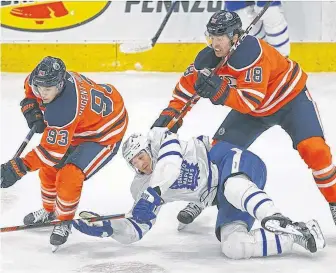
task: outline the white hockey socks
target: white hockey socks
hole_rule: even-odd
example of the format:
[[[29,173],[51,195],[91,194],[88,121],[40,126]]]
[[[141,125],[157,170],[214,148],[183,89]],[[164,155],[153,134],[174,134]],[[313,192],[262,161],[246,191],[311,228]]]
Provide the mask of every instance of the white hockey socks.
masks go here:
[[[262,18],[263,22],[263,26],[266,33],[266,38],[267,42],[275,48],[284,56],[289,56],[290,52],[290,43],[289,38],[288,25],[283,13],[281,6],[270,6],[265,13]],[[258,7],[257,10],[258,12]]]
[[[235,11],[239,16],[241,18],[242,24],[242,28],[245,29],[249,26],[253,19],[257,16],[257,12],[255,11],[254,6],[247,6],[247,7]],[[251,30],[248,35],[251,35],[261,39],[265,39],[266,38],[266,34],[263,25],[263,21],[259,20]]]
[[[225,182],[224,189],[224,195],[229,202],[236,208],[249,213],[253,217],[260,221],[264,218],[280,212],[278,208],[276,208],[272,200],[265,192],[261,190],[244,175],[240,175],[231,177]]]
[[[261,257],[277,255],[283,254],[291,251],[294,241],[291,236],[286,234],[280,235],[275,234],[267,231],[263,229],[258,229],[248,232],[245,224],[238,222],[234,222],[221,228],[221,249],[224,254],[229,258],[234,259],[247,259],[253,257]]]

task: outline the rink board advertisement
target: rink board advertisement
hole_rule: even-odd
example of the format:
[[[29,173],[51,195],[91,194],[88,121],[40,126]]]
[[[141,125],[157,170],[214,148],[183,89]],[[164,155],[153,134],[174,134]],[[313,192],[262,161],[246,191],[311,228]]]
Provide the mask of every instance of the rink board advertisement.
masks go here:
[[[183,71],[193,60],[198,51],[205,46],[204,32],[207,21],[214,12],[224,8],[224,1],[179,1],[161,36],[157,45],[150,51],[137,54],[124,54],[119,51],[119,44],[126,41],[131,42],[147,41],[152,38],[157,30],[171,3],[170,1],[94,1],[90,2],[68,1],[1,1],[1,70],[11,72],[29,72],[44,55],[53,55],[63,58],[67,64],[69,69],[81,71],[119,71],[140,69],[146,71]],[[290,37],[292,41],[291,48],[291,58],[300,62],[306,71],[336,71],[336,19],[333,12],[336,8],[336,2],[317,2],[285,2],[283,6],[289,26]]]

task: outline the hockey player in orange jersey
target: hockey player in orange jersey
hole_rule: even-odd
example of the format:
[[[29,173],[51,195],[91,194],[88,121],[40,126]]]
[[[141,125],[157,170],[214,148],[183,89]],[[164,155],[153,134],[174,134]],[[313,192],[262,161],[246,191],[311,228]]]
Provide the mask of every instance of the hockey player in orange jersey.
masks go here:
[[[227,64],[219,69],[216,75],[211,76],[211,71],[229,51],[231,47],[242,33],[242,23],[236,12],[218,11],[208,21],[206,35],[210,45],[199,52],[193,64],[189,66],[177,84],[173,93],[173,98],[155,122],[152,127],[164,127],[183,107],[190,98],[196,93],[201,97],[209,99],[215,105],[228,106],[232,108],[214,136],[214,143],[223,140],[247,149],[263,132],[275,125],[281,126],[291,137],[294,147],[311,170],[317,186],[329,204],[335,224],[336,222],[336,168],[332,161],[331,151],[325,141],[322,127],[316,104],[312,99],[306,85],[307,75],[295,61],[284,57],[271,46],[262,40],[248,35],[238,47],[229,59]],[[180,222],[189,224],[203,210],[191,203],[179,213],[178,218]],[[179,121],[171,130],[175,133],[183,122]]]
[[[25,80],[25,97],[21,102],[22,111],[27,121],[29,127],[36,126],[36,133],[43,133],[40,144],[24,157],[20,158],[14,158],[1,166],[1,188],[6,188],[11,186],[28,172],[39,170],[43,208],[27,215],[23,220],[26,225],[50,221],[56,218],[60,220],[71,220],[74,216],[79,203],[84,180],[88,179],[97,172],[112,159],[118,150],[128,124],[128,115],[120,93],[111,84],[97,84],[79,73],[67,71],[64,62],[60,59],[52,57],[45,57]],[[64,225],[55,226],[50,238],[50,243],[54,246],[61,245],[67,241],[71,225]]]

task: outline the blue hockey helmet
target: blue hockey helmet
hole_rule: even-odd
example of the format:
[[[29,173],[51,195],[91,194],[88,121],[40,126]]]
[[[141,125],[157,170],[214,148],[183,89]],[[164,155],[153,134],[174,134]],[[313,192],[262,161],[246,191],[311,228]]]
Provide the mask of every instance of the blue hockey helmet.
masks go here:
[[[206,26],[208,35],[217,36],[221,36],[225,34],[231,39],[232,39],[235,34],[241,35],[240,34],[242,31],[242,22],[240,18],[237,13],[223,10],[220,10],[213,14],[210,19]]]
[[[62,89],[66,72],[66,67],[64,63],[61,59],[54,57],[48,56],[43,59],[37,66],[32,73],[32,82],[34,86],[38,86],[47,87],[55,86],[60,90]]]

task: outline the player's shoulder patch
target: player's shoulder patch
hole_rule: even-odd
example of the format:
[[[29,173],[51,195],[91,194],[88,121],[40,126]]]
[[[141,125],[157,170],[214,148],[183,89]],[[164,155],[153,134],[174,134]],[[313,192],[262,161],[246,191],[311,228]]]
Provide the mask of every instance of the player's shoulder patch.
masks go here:
[[[252,36],[248,35],[247,35],[243,42],[238,46],[236,50],[229,59],[228,61],[228,65],[235,70],[243,70],[251,66],[259,60],[262,54],[262,48],[258,39]]]
[[[45,119],[49,126],[63,127],[68,124],[72,122],[76,116],[77,106],[77,95],[76,88],[75,84],[69,81],[65,81],[65,86],[60,96],[50,103],[46,105],[46,109],[44,115]]]
[[[194,70],[194,65],[192,62],[192,65],[191,63],[185,71],[183,75],[185,76],[183,77],[188,77],[186,76],[193,74]]]
[[[205,68],[215,68],[217,64],[221,61],[221,58],[217,57],[215,54],[213,49],[209,47],[206,47],[199,52],[195,59],[194,65],[196,70],[201,70]]]

